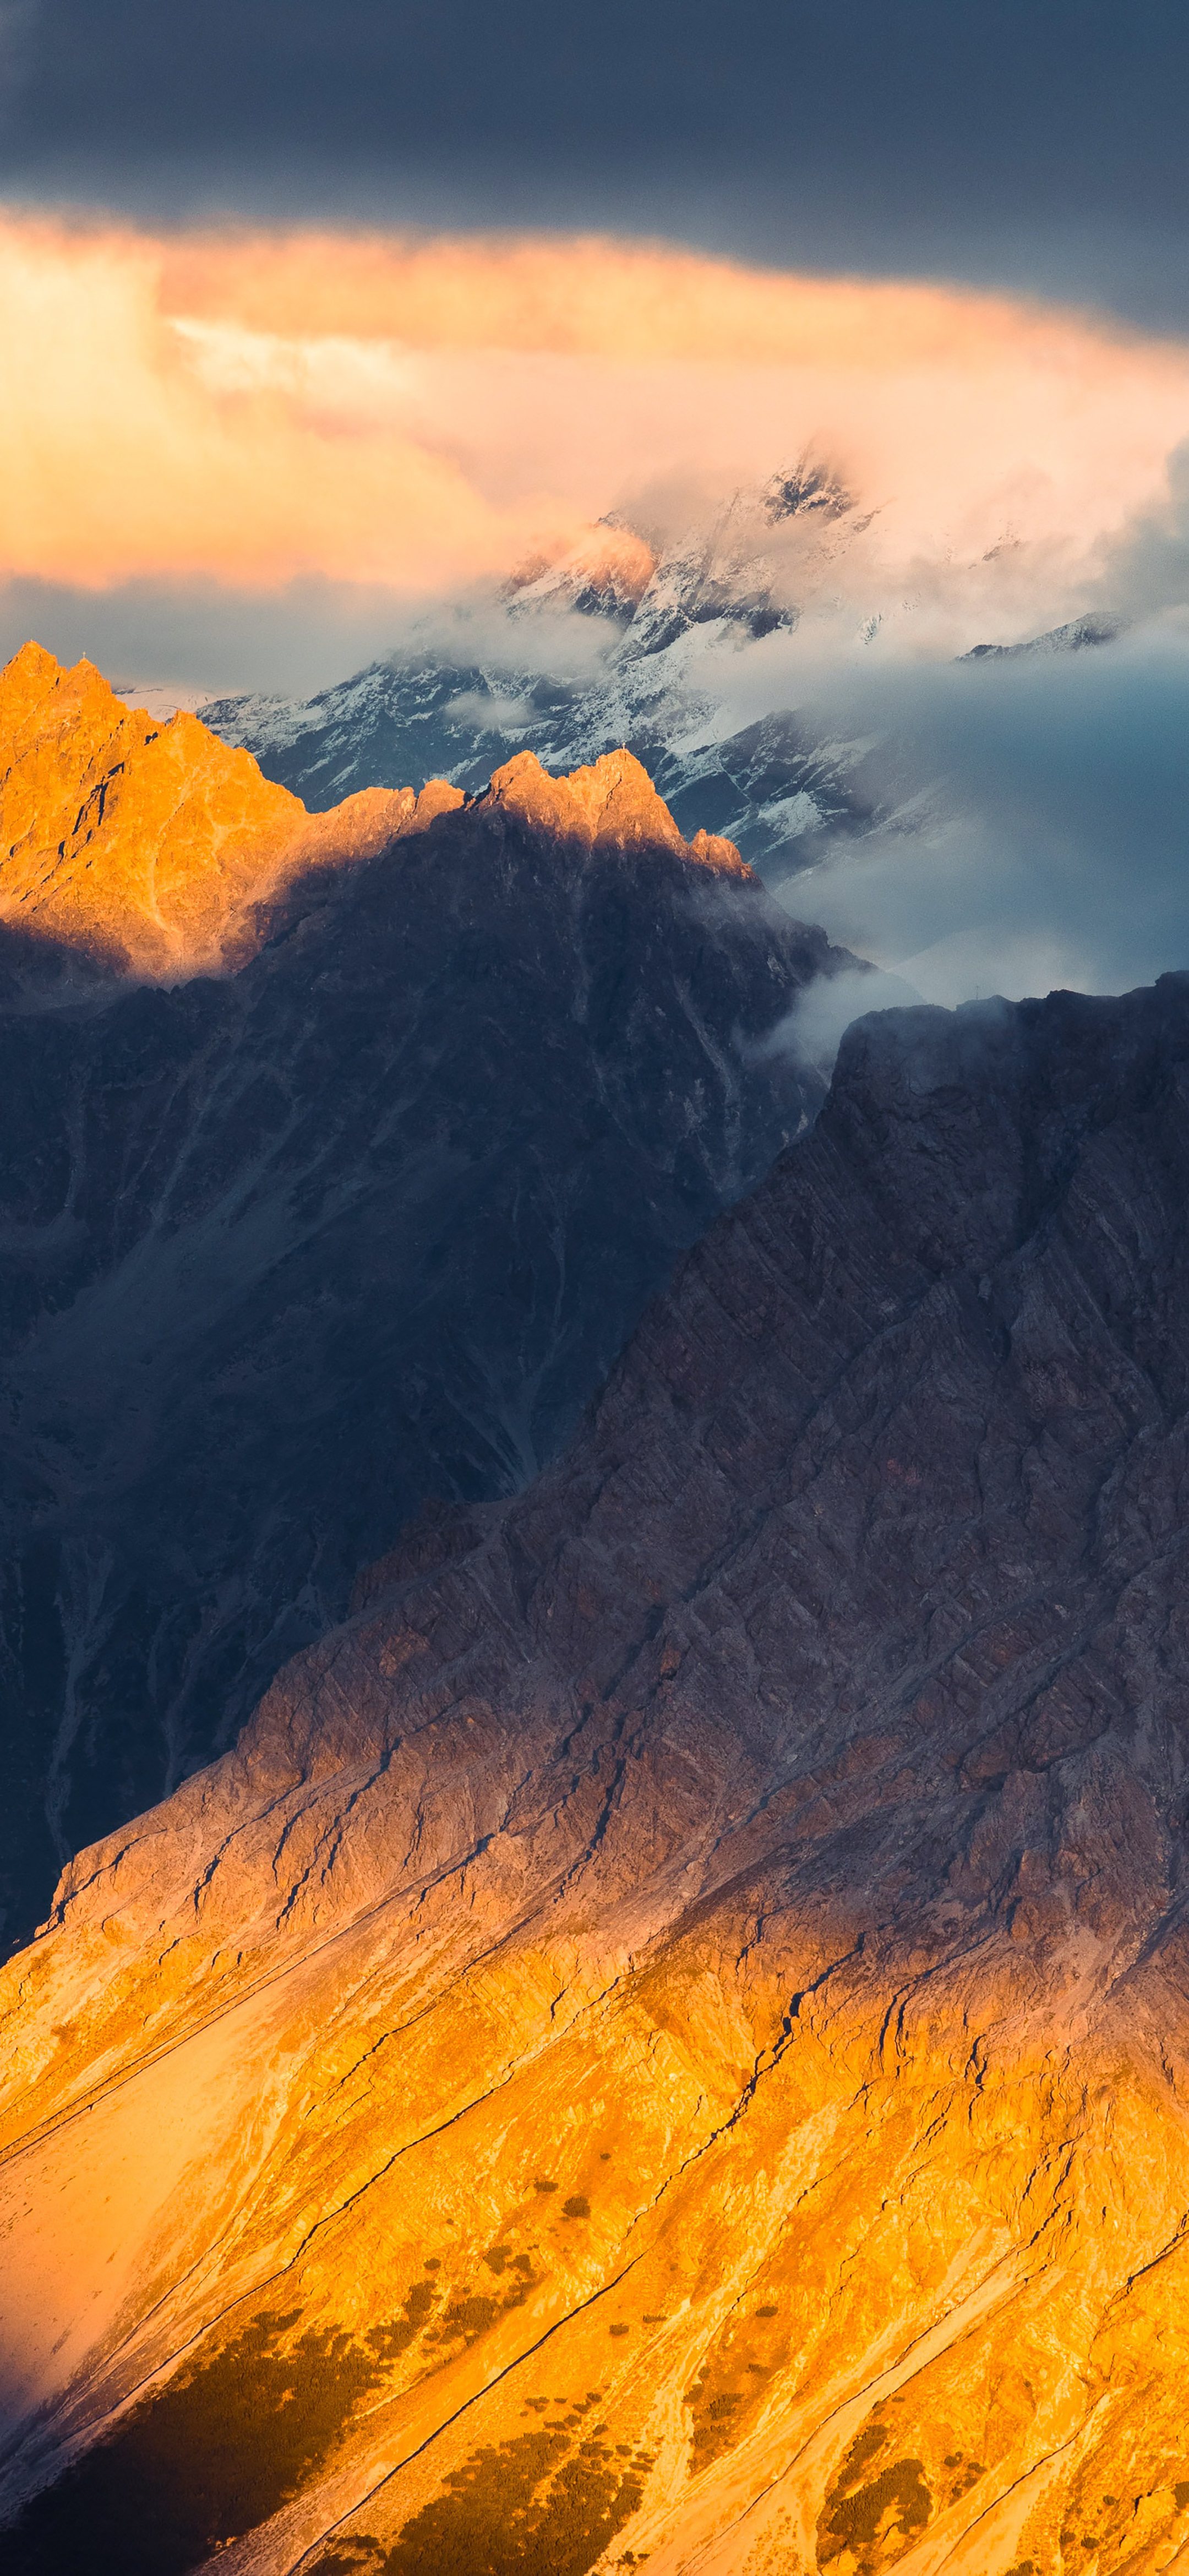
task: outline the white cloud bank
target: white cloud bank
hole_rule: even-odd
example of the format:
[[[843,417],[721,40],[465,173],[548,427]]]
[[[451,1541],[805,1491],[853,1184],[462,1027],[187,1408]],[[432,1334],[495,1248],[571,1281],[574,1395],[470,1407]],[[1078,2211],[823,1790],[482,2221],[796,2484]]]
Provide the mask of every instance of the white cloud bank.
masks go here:
[[[822,921],[832,935],[909,980],[927,1000],[948,1003],[996,992],[1011,998],[1064,986],[1100,991],[1123,989],[1189,963],[1189,622],[1167,617],[1140,627],[1108,647],[1008,661],[822,672],[801,705],[822,723],[863,733],[875,744],[870,763],[904,818],[833,848],[786,891],[792,909]]]

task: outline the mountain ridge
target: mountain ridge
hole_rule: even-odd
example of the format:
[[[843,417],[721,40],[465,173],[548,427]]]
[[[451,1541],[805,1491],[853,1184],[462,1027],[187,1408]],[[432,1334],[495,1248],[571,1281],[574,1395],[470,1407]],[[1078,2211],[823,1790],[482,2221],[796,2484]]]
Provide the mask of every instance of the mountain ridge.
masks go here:
[[[700,825],[734,840],[744,859],[776,883],[812,864],[823,834],[868,829],[880,797],[863,744],[825,744],[788,709],[777,708],[738,730],[723,727],[714,692],[713,655],[797,626],[836,561],[873,523],[835,476],[803,463],[755,491],[743,490],[677,536],[647,535],[614,512],[571,554],[505,584],[502,632],[492,652],[483,602],[465,604],[439,636],[431,627],[389,658],[302,703],[257,696],[212,701],[203,713],[228,742],[249,744],[267,774],[299,788],[314,806],[328,804],[351,788],[437,767],[469,789],[482,781],[488,741],[511,730],[552,769],[595,759],[616,743],[626,744],[647,768],[684,831]],[[570,678],[563,631],[567,618],[609,639],[593,668]]]
[[[884,1013],[851,1026],[818,1124],[693,1250],[647,1313],[566,1452],[520,1495],[417,1524],[359,1588],[354,1615],[280,1674],[236,1750],[66,1873],[50,1930],[0,1978],[7,2018],[9,2532],[0,2565],[62,2576],[84,2538],[97,2576],[170,2576],[207,2561],[251,2575],[558,2576],[649,2563],[659,2576],[1024,2576],[1099,2565],[1155,2576],[1189,2528],[1183,2413],[1189,2038],[1185,1999],[1184,1481],[1189,1450],[1189,977],[1124,997]]]
[[[195,715],[179,710],[164,724],[124,705],[86,659],[67,671],[40,646],[29,642],[0,673],[0,739],[6,763],[0,783],[0,920],[85,958],[93,968],[146,980],[178,981],[244,964],[268,935],[273,911],[305,877],[371,856],[465,802],[464,791],[437,777],[419,788],[368,784],[324,812],[310,815],[299,798],[263,776],[249,752],[230,746]],[[622,751],[552,783],[527,749],[493,772],[484,793],[536,828],[594,848],[665,848],[701,865],[739,872],[743,864],[727,843],[702,834],[687,844],[641,765]]]

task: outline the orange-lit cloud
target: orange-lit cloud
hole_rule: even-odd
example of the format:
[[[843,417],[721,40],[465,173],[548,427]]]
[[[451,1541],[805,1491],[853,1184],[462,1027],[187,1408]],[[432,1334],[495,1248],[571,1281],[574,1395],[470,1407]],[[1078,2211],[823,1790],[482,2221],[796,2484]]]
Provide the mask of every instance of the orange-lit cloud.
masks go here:
[[[0,221],[0,334],[7,358],[0,421],[0,572],[72,584],[202,576],[251,589],[317,576],[420,597],[508,567],[532,547],[564,545],[610,505],[648,487],[707,485],[770,472],[808,447],[829,455],[879,513],[868,549],[888,583],[1002,548],[1027,554],[1030,578],[1057,610],[1107,538],[1160,496],[1168,453],[1189,434],[1189,348],[1125,335],[1085,317],[930,286],[818,281],[742,269],[692,252],[595,240],[410,240],[309,235],[156,239],[128,231],[74,228],[12,214]]]

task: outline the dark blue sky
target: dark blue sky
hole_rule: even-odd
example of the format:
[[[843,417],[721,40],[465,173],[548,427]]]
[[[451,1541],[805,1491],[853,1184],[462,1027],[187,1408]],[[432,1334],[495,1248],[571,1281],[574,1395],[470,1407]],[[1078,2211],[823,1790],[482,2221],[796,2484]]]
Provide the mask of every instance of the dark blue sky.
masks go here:
[[[729,0],[506,1],[501,8],[463,0],[210,0],[200,11],[133,0],[0,0],[5,89],[2,193],[10,198],[99,202],[155,220],[220,212],[469,225],[598,226],[661,233],[780,264],[953,275],[1085,297],[1160,326],[1189,328],[1189,11],[1182,0],[981,0]]]

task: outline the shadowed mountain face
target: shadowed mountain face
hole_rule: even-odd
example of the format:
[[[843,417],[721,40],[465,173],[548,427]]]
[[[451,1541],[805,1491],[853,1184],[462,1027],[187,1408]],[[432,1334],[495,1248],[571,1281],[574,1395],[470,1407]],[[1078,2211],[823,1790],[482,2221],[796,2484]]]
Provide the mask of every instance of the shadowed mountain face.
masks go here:
[[[210,2559],[242,2576],[579,2576],[648,2563],[653,2576],[1060,2576],[1088,2566],[1146,2576],[1174,2562],[1188,2526],[1189,2007],[1186,2002],[1186,1479],[1189,1459],[1189,978],[1126,997],[885,1014],[851,1028],[819,1124],[696,1249],[646,1316],[565,1455],[518,1498],[423,1519],[360,1586],[354,1616],[281,1673],[235,1751],[67,1873],[50,1930],[5,1971],[7,2510],[0,2566],[18,2576],[175,2576]]]
[[[726,843],[684,838],[626,754],[560,782],[520,758],[470,807],[449,786],[354,800],[311,831],[301,809],[187,718],[201,758],[183,797],[161,802],[161,852],[180,883],[189,832],[204,953],[245,958],[238,971],[169,985],[104,981],[114,955],[145,974],[184,971],[185,942],[147,929],[138,831],[111,790],[65,903],[33,931],[1,933],[0,1045],[6,1113],[0,1168],[2,1462],[0,1636],[7,1746],[0,1882],[8,1941],[38,1920],[66,1854],[150,1803],[232,1737],[281,1661],[345,1610],[351,1581],[426,1497],[482,1497],[518,1487],[567,1434],[677,1254],[754,1181],[817,1109],[825,1085],[790,1053],[758,1045],[816,972],[849,961],[775,910]],[[49,669],[47,739],[18,744],[7,792],[52,768],[65,814],[83,768],[126,780],[157,759],[159,740],[91,675]],[[199,790],[223,766],[240,798],[240,863],[233,885]],[[285,861],[252,840],[244,812],[281,797]],[[186,746],[176,736],[167,764],[171,795]]]

